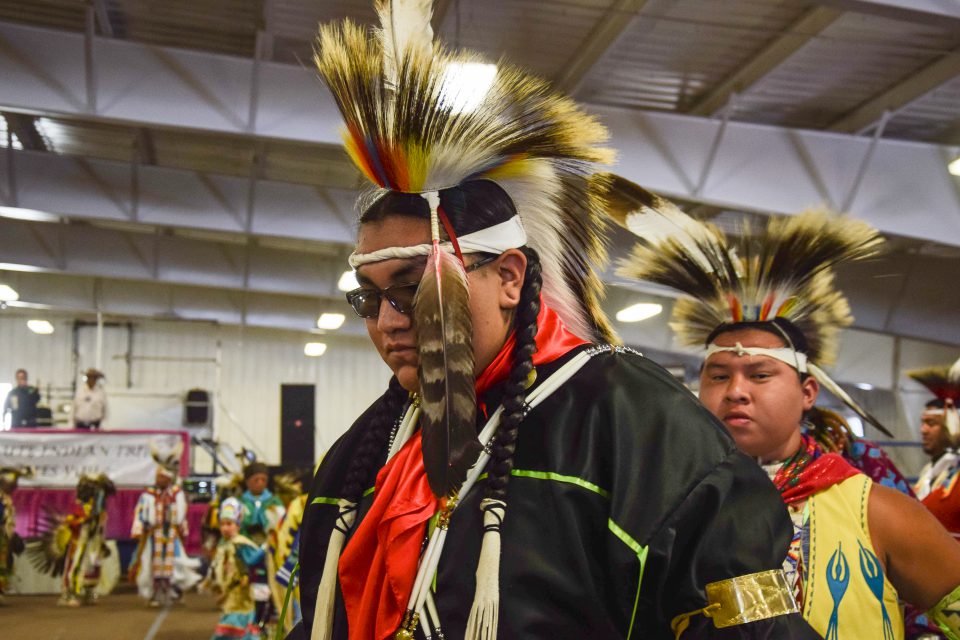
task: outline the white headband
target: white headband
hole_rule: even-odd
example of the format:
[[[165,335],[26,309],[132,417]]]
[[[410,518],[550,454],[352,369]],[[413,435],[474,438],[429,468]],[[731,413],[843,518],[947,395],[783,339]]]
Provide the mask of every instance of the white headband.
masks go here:
[[[710,344],[707,349],[705,359],[718,352],[733,352],[739,356],[743,356],[747,355],[752,356],[760,355],[770,357],[780,361],[794,368],[801,373],[808,373],[808,362],[807,355],[788,347],[776,348],[744,347],[738,341],[735,346],[727,347]]]
[[[524,246],[527,242],[527,236],[521,220],[519,216],[514,216],[507,221],[458,237],[461,253],[489,253],[499,255],[507,250]],[[417,245],[402,247],[389,247],[369,253],[352,253],[348,260],[351,267],[355,269],[360,266],[389,259],[406,258],[429,255],[433,246],[431,242]],[[439,245],[441,249],[449,253],[455,253],[451,242],[444,242]]]

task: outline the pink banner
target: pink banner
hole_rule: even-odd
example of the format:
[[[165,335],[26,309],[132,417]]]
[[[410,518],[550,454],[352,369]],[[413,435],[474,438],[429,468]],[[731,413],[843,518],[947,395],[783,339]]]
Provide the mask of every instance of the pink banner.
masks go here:
[[[44,515],[48,510],[55,513],[64,514],[73,510],[76,490],[66,489],[21,488],[14,493],[13,497],[16,513],[16,531],[22,538],[35,538],[43,526]],[[107,500],[108,517],[106,531],[107,537],[111,539],[128,539],[137,502],[142,491],[141,489],[119,489],[116,494]],[[202,503],[188,505],[188,522],[189,534],[185,543],[188,554],[199,554],[201,541],[201,526],[207,505]]]

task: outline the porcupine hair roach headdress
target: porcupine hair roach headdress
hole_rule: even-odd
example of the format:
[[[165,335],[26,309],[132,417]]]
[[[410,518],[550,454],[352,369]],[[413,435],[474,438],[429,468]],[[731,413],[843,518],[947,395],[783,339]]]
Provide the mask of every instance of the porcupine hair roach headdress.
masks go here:
[[[953,438],[960,436],[960,412],[957,407],[960,403],[960,358],[954,364],[911,370],[906,372],[908,376],[927,387],[934,395],[939,402],[931,403],[940,406],[931,406],[928,403],[927,412],[942,412],[944,416],[944,423],[948,431]]]
[[[876,255],[884,240],[865,222],[839,217],[822,210],[811,210],[792,217],[770,218],[755,234],[747,227],[742,235],[732,240],[714,226],[694,220],[667,201],[634,185],[625,185],[620,179],[614,192],[620,198],[614,218],[643,239],[620,265],[618,274],[667,286],[688,295],[675,303],[671,325],[682,343],[693,346],[708,346],[708,351],[734,349],[707,344],[724,326],[768,326],[786,342],[788,350],[761,350],[804,373],[808,373],[865,419],[889,436],[889,431],[859,405],[819,367],[836,361],[838,331],[854,321],[847,300],[834,285],[834,266]],[[789,336],[794,330],[804,337],[807,349],[800,349]],[[740,348],[740,352],[762,351]]]

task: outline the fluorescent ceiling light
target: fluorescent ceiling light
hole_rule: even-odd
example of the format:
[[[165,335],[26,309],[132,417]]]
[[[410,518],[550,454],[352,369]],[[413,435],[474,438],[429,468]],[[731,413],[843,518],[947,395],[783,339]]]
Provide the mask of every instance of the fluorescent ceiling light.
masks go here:
[[[854,386],[859,389],[868,391],[874,389],[874,385],[867,383],[856,383]]]
[[[322,329],[335,330],[341,327],[345,320],[345,315],[340,313],[322,313],[317,322],[318,328]]]
[[[27,325],[30,330],[37,334],[44,335],[48,335],[54,333],[54,327],[49,321],[45,320],[34,319],[28,321]]]
[[[960,177],[960,157],[958,157],[948,164],[948,170],[952,175]]]
[[[0,217],[14,219],[38,222],[58,222],[61,220],[60,216],[46,212],[37,210],[17,207],[12,207],[0,206]]]
[[[616,315],[616,319],[621,322],[639,322],[657,315],[662,312],[662,305],[654,303],[638,303],[618,311]]]
[[[18,292],[11,287],[5,284],[0,284],[0,302],[10,302],[18,300],[19,296]]]
[[[497,69],[496,65],[483,63],[452,63],[446,69],[441,86],[442,95],[439,100],[440,107],[449,109],[455,113],[468,113],[476,110],[493,84],[496,77]]]
[[[355,271],[351,270],[347,270],[341,275],[338,282],[338,289],[345,292],[358,288],[359,286]]]
[[[23,272],[40,272],[45,270],[41,268],[31,265],[27,265],[12,263],[6,263],[0,262],[0,270]]]
[[[310,342],[305,344],[304,349],[304,355],[312,357],[317,357],[322,356],[325,352],[328,346],[324,343],[316,342]]]

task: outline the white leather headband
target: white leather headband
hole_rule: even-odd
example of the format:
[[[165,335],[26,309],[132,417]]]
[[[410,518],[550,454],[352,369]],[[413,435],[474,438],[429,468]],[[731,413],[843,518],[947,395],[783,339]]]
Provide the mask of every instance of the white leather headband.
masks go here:
[[[523,247],[527,242],[527,235],[519,216],[513,216],[509,220],[459,237],[458,240],[462,253],[489,253],[498,255],[509,249]],[[389,247],[365,254],[353,253],[348,260],[351,267],[355,269],[360,266],[389,259],[406,258],[428,255],[432,249],[431,242],[417,245],[402,247]],[[449,253],[455,252],[451,242],[440,243],[441,249]]]
[[[770,357],[780,361],[794,368],[801,373],[808,373],[807,354],[796,351],[788,347],[776,348],[744,347],[739,342],[734,346],[725,347],[714,344],[709,345],[706,352],[705,358],[709,358],[713,354],[719,352],[731,352],[735,353],[739,356],[743,356],[747,355],[752,356],[760,355]]]

